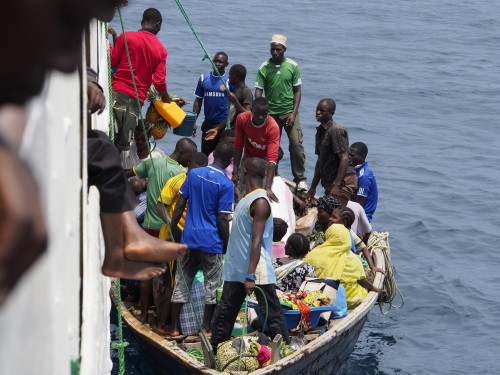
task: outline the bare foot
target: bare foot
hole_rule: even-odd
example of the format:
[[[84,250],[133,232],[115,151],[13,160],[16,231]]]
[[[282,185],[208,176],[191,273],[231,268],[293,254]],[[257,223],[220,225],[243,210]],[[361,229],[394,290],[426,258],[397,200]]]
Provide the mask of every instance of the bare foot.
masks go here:
[[[158,327],[154,331],[160,335],[165,336],[171,336],[170,331],[167,329],[162,328]]]
[[[212,337],[212,332],[209,330],[204,329],[203,331],[204,331],[206,337],[209,339]]]
[[[126,257],[131,260],[136,261],[162,263],[166,263],[174,260],[183,255],[187,252],[187,246],[185,245],[161,240],[148,234],[139,227],[132,211],[128,211],[122,214],[122,223],[125,242],[124,252]]]
[[[107,276],[136,280],[147,280],[163,274],[166,270],[165,266],[158,265],[158,264],[142,262],[135,262],[126,259],[111,261],[105,258],[102,268],[102,273]]]
[[[176,337],[181,336],[180,332],[177,330],[175,330],[171,328],[169,329],[163,330],[164,334],[164,335],[172,337]]]

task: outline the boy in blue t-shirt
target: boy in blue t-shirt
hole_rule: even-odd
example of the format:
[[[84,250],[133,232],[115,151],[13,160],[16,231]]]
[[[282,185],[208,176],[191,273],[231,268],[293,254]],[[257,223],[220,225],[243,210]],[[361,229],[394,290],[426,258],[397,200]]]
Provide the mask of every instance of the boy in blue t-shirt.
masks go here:
[[[368,151],[367,145],[361,142],[355,142],[350,147],[350,152],[352,161],[355,166],[356,173],[358,180],[358,186],[350,199],[359,203],[364,209],[367,217],[370,222],[377,206],[378,198],[378,191],[376,179],[374,174],[368,166],[368,162],[365,161]]]

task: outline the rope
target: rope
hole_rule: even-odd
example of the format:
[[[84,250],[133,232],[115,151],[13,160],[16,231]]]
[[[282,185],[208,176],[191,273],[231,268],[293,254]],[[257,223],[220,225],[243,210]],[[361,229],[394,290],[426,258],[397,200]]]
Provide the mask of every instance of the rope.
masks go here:
[[[122,323],[122,319],[121,312],[122,306],[121,291],[120,278],[116,278],[117,301],[118,319],[118,342],[113,342],[111,346],[112,349],[118,349],[119,373],[121,375],[125,375],[125,366],[124,349],[130,344],[123,340]]]
[[[388,241],[388,233],[386,232],[382,233],[372,232],[367,245],[371,254],[374,248],[378,248],[382,251],[384,258],[386,269],[386,276],[383,284],[382,291],[378,299],[380,311],[384,315],[388,314],[392,308],[402,308],[404,305],[404,298],[395,280],[395,269],[392,263],[390,253],[390,249]],[[397,295],[399,295],[401,300],[401,304],[396,306],[393,302]],[[385,303],[389,305],[388,309],[384,310]]]
[[[118,322],[118,342],[113,342],[111,346],[112,349],[118,349],[119,375],[125,375],[125,356],[124,349],[130,344],[123,340],[122,323],[122,318],[121,311],[122,307],[121,288],[121,283],[120,278],[116,278]],[[107,52],[108,73],[109,107],[109,138],[114,143],[115,134],[114,129],[113,104],[112,81],[110,50],[108,45]],[[106,40],[109,30],[109,24],[105,23],[105,33]]]
[[[184,17],[188,25],[192,31],[196,39],[200,45],[204,53],[202,60],[209,59],[212,66],[213,70],[219,78],[229,95],[230,91],[226,83],[222,78],[222,77],[219,73],[217,68],[211,59],[203,43],[197,33],[191,21],[180,0],[174,0],[178,6],[180,11]],[[228,102],[228,112],[226,120],[226,129],[230,129],[230,107]]]
[[[118,8],[118,12],[123,35],[124,37],[124,43],[131,75],[132,81],[134,88],[137,103],[139,110],[140,121],[148,149],[148,152],[151,160],[153,159],[149,140],[145,126],[142,111],[142,106],[138,98],[139,98],[136,82],[131,60],[123,22],[123,20],[120,8]],[[190,289],[187,283],[182,265],[180,259],[177,259],[178,267],[182,279],[186,287],[189,302],[191,305],[200,332],[205,342],[209,342],[205,333],[195,308]],[[158,175],[154,163],[152,163],[153,171],[154,169],[156,179],[155,183],[159,186],[161,191],[162,186],[158,180]],[[167,225],[171,238],[172,242],[175,242],[169,221],[167,220]],[[212,351],[210,353],[213,358],[215,364],[216,358]],[[163,208],[166,218],[167,216],[165,207],[163,204]]]
[[[109,111],[109,136],[110,140],[114,143],[115,133],[114,122],[113,109],[112,111],[113,105],[113,100],[112,81],[111,60],[110,53],[110,49],[108,46],[107,50],[108,76],[108,89],[109,107],[108,105]],[[107,41],[107,36],[109,32],[109,24],[105,22],[105,27],[106,39]]]

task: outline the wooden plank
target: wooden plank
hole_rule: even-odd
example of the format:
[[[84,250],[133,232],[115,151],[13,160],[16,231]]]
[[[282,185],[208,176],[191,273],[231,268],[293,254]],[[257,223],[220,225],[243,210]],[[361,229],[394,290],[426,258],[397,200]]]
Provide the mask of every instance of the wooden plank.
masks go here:
[[[283,340],[283,338],[281,334],[277,334],[273,340],[271,344],[271,364],[273,364],[277,362],[280,358],[280,357],[279,353],[281,344]]]

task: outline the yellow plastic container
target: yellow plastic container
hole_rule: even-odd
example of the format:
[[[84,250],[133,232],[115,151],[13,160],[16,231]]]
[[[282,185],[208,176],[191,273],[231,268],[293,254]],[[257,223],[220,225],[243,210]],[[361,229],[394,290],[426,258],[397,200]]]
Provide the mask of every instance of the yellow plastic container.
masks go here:
[[[178,127],[183,121],[187,114],[174,102],[166,103],[159,99],[154,102],[154,106],[163,118],[174,128]]]

